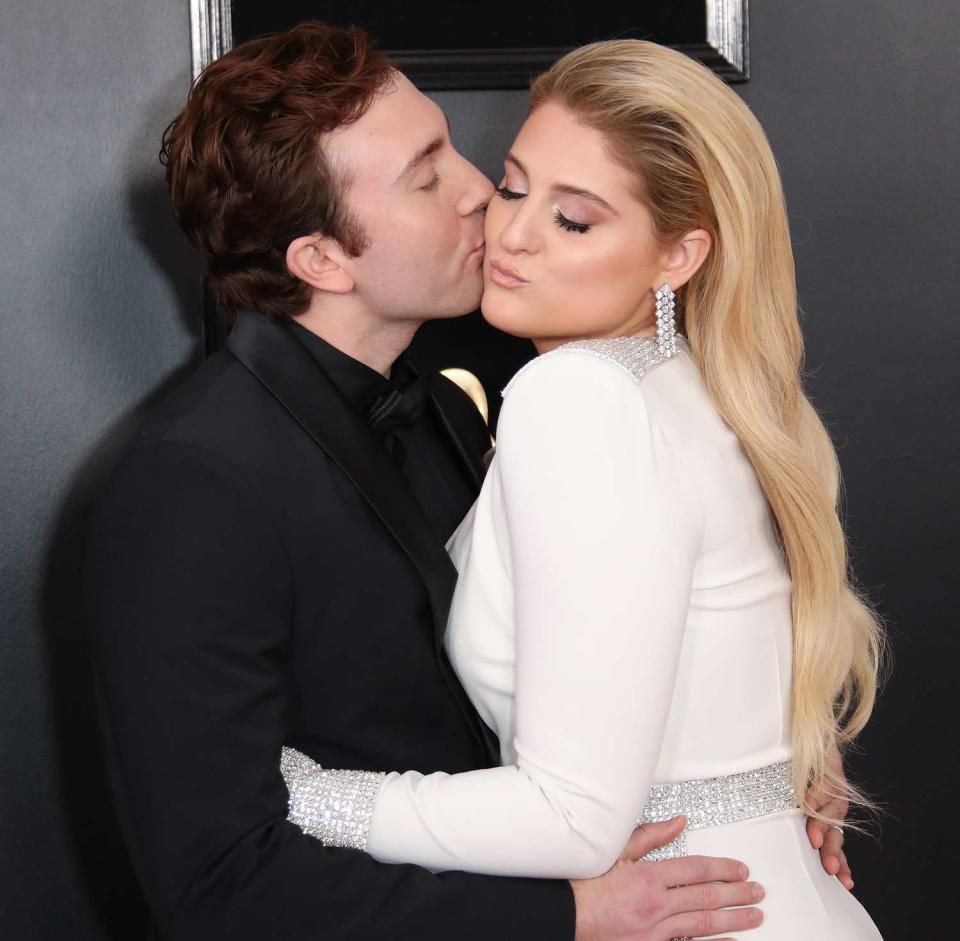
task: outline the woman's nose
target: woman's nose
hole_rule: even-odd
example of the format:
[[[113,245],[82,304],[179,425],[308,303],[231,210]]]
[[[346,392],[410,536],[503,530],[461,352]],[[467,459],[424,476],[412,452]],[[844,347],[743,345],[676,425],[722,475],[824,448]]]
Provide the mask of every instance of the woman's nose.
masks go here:
[[[532,252],[535,248],[536,235],[533,229],[533,220],[529,211],[527,211],[526,200],[516,200],[513,205],[509,205],[508,214],[498,240],[505,250],[512,253]]]

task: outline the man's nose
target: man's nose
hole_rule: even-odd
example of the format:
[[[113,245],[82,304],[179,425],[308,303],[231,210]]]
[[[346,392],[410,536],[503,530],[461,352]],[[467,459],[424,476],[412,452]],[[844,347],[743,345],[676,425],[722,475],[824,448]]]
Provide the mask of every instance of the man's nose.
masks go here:
[[[458,212],[463,216],[468,216],[484,209],[494,194],[494,187],[486,177],[474,166],[463,158],[464,170],[464,178],[463,191],[458,203]]]

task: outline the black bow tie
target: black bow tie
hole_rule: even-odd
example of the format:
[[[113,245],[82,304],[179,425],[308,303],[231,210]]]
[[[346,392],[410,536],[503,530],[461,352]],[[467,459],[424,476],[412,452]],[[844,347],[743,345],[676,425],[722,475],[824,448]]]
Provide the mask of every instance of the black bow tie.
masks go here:
[[[428,373],[400,387],[394,386],[377,396],[370,405],[367,414],[367,421],[372,431],[379,435],[385,435],[399,427],[407,427],[413,425],[421,416],[432,389],[434,374]]]

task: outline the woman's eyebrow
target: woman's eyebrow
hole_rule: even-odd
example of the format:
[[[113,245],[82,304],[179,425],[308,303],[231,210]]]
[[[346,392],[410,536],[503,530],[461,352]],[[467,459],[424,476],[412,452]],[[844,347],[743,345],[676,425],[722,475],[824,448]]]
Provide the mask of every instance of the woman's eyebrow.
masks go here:
[[[552,188],[555,191],[585,198],[595,202],[615,215],[619,215],[615,209],[604,199],[591,191],[581,188],[566,184],[554,184]]]
[[[551,189],[554,191],[585,198],[591,200],[615,215],[620,215],[607,201],[597,194],[589,190],[568,184],[563,184],[558,183],[552,185]],[[513,153],[508,153],[504,160],[515,165],[525,176],[529,176],[528,171],[520,160]]]

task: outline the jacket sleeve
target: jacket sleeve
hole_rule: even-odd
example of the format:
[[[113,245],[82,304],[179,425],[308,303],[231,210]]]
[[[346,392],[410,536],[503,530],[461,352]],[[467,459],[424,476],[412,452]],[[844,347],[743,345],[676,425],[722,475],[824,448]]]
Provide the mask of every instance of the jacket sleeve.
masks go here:
[[[573,896],[567,883],[501,879],[454,873],[438,876],[412,866],[383,865],[357,850],[325,848],[286,820],[288,796],[279,768],[287,705],[287,652],[295,588],[283,545],[268,509],[245,482],[217,458],[194,446],[166,442],[144,445],[128,457],[99,503],[90,534],[86,582],[104,736],[118,811],[134,864],[165,939],[303,939],[458,938],[573,939]]]

